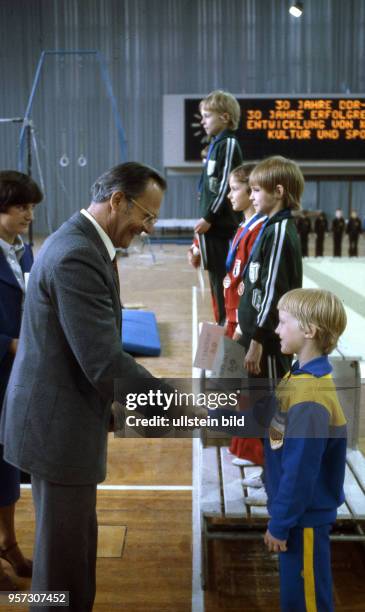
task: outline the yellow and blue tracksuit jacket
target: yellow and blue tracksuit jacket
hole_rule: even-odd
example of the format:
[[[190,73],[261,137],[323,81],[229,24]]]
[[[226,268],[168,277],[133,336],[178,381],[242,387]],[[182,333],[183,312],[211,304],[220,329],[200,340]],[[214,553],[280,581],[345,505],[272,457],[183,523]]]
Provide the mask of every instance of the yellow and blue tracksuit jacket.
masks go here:
[[[292,527],[314,527],[335,522],[338,507],[344,502],[343,486],[346,460],[346,420],[339,402],[331,373],[332,368],[326,356],[322,356],[309,362],[302,367],[296,362],[289,373],[283,378],[276,390],[276,410],[270,424],[269,435],[265,440],[265,464],[266,486],[268,497],[268,510],[271,517],[268,526],[270,533],[278,539],[286,540]]]

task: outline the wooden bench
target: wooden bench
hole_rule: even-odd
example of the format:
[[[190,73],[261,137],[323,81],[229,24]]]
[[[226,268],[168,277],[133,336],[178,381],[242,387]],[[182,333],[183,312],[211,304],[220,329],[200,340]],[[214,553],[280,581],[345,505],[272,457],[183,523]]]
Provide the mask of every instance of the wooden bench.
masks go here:
[[[256,466],[242,468],[232,465],[232,457],[225,446],[209,446],[201,449],[202,455],[201,505],[202,545],[202,582],[203,588],[209,589],[211,584],[211,576],[214,570],[214,557],[210,551],[212,540],[233,539],[261,539],[266,529],[268,515],[266,506],[245,505],[245,497],[255,494],[255,489],[242,486],[242,478],[262,472],[260,467]],[[344,485],[346,501],[338,510],[338,518],[331,539],[347,541],[354,540],[365,542],[365,456],[358,450],[348,450],[345,481]]]

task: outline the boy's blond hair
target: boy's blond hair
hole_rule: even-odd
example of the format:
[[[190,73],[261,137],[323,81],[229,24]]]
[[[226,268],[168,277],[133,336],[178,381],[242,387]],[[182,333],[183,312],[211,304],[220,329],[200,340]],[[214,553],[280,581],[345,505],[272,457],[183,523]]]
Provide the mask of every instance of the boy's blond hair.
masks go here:
[[[281,156],[272,156],[258,163],[255,167],[250,176],[250,186],[258,185],[270,193],[273,193],[278,185],[282,185],[284,189],[284,207],[294,210],[298,210],[302,207],[300,202],[304,187],[304,177],[298,165],[293,161]]]
[[[278,308],[290,314],[297,320],[302,331],[307,331],[310,325],[314,325],[317,330],[314,339],[322,354],[328,354],[336,347],[338,339],[346,328],[347,319],[344,307],[342,303],[338,297],[329,291],[317,289],[294,289],[284,294],[280,299],[278,303]]]
[[[214,111],[218,113],[226,113],[229,115],[230,119],[227,125],[228,129],[235,130],[238,128],[241,111],[238,101],[233,95],[228,92],[221,90],[215,90],[202,99],[199,105],[200,111],[204,110]]]

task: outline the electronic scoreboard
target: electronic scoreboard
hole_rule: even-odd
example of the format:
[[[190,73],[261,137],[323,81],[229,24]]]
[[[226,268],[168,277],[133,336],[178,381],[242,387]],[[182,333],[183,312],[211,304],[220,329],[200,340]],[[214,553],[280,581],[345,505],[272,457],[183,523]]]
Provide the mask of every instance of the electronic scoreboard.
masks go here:
[[[237,97],[242,113],[237,134],[243,153],[245,161],[258,160],[273,155],[281,155],[297,160],[310,160],[314,162],[326,160],[365,161],[365,97],[358,96],[275,97],[271,96],[245,97]],[[201,162],[201,150],[207,143],[206,135],[200,125],[199,103],[202,97],[185,97],[183,106],[184,118],[184,162]]]

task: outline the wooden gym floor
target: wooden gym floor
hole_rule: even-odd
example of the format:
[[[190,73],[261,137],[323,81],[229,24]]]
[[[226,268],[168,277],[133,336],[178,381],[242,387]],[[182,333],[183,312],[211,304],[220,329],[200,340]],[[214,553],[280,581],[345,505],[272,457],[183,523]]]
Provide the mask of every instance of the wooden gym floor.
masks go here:
[[[188,612],[192,607],[192,441],[182,439],[118,439],[110,435],[107,479],[98,492],[98,519],[100,524],[97,570],[97,592],[94,610],[109,612],[120,610],[127,612]],[[126,306],[141,305],[156,313],[163,350],[160,358],[145,358],[138,360],[156,376],[191,377],[192,308],[191,287],[198,284],[197,274],[186,263],[186,246],[170,245],[153,245],[154,263],[149,248],[138,245],[130,249],[130,257],[118,260],[123,302]],[[205,608],[207,612],[229,609],[237,611],[276,610],[278,593],[275,566],[269,566],[263,547],[243,550],[242,545],[231,543],[216,551],[217,591],[205,595]],[[346,584],[345,593],[355,593],[365,578],[364,558],[357,549],[349,555],[343,547],[338,565],[341,579],[335,589],[341,589],[341,583]],[[16,514],[18,540],[26,554],[32,555],[34,517],[30,489],[23,489]],[[211,320],[210,298],[207,294],[199,303],[199,319]],[[352,612],[361,608],[351,608],[351,599],[337,595],[338,610]],[[365,450],[365,421],[362,415],[361,433]],[[29,588],[29,581],[15,579],[22,589]],[[349,576],[355,573],[356,582],[349,583]],[[14,607],[2,606],[2,610],[10,612]],[[6,563],[3,567],[14,577]]]

